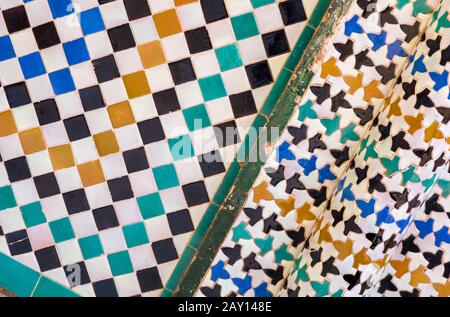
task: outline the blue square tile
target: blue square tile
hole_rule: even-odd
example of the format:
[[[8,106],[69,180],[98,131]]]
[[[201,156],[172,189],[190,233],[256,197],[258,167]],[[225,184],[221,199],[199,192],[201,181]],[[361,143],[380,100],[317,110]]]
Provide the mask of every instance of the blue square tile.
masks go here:
[[[55,94],[59,95],[62,94],[75,90],[75,85],[69,69],[70,68],[66,68],[48,74]]]
[[[9,36],[2,36],[4,37],[0,37],[0,61],[2,61],[16,57],[12,43]]]
[[[80,24],[84,35],[88,35],[94,33],[105,30],[105,27],[99,8],[97,7],[84,11],[79,14]]]
[[[27,79],[32,78],[46,73],[45,67],[42,60],[41,56],[39,52],[34,52],[32,53],[19,58],[19,62],[23,73],[26,80]]]
[[[90,59],[89,55],[84,38],[82,38],[69,42],[64,43],[63,46],[66,57],[69,64],[69,65],[73,65],[86,61]]]
[[[71,0],[48,0],[49,6],[51,10],[53,18],[58,18],[63,17],[70,14],[74,12],[74,9]]]

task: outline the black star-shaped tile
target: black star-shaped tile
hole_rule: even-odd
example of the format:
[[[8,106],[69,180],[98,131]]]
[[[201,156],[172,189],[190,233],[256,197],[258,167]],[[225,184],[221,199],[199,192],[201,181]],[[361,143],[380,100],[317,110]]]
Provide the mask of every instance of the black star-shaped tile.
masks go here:
[[[341,43],[335,43],[334,46],[336,50],[340,53],[340,57],[338,58],[342,61],[345,61],[347,58],[353,54],[353,41],[350,39],[349,38],[345,44]]]

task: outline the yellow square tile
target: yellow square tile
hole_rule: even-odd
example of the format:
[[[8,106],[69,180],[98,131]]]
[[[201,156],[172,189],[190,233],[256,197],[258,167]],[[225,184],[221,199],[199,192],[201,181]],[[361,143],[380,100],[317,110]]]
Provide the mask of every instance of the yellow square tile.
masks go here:
[[[94,141],[98,152],[100,156],[105,156],[111,154],[116,153],[119,151],[119,147],[114,133],[112,132],[114,131],[107,131],[102,133],[94,135]]]
[[[175,0],[175,5],[178,6],[179,6],[195,2],[198,2],[198,0]]]
[[[4,137],[13,134],[17,132],[17,129],[14,118],[11,111],[7,110],[8,111],[1,112],[0,115],[0,137]]]
[[[129,98],[131,99],[139,97],[145,95],[149,94],[151,92],[148,84],[146,76],[144,71],[134,73],[123,76],[123,81]]]
[[[71,167],[75,165],[74,159],[71,147],[69,144],[65,144],[67,145],[62,145],[54,147],[48,149],[52,164],[54,170],[57,170]]]
[[[79,165],[77,168],[84,187],[87,187],[101,183],[103,183],[105,180],[102,168],[99,161],[97,160],[95,161],[94,161]]]
[[[128,101],[124,101],[110,106],[107,108],[111,122],[114,128],[119,128],[127,125],[132,124],[135,122],[131,107],[130,106]]]
[[[153,19],[160,38],[166,37],[182,32],[181,26],[179,22],[177,14],[174,8],[157,14],[153,15]]]
[[[34,128],[19,133],[19,137],[25,154],[29,154],[45,150],[46,149],[46,145],[41,131],[40,128]]]
[[[157,40],[138,46],[138,49],[142,64],[143,64],[144,68],[149,68],[166,63],[164,52],[162,47],[160,41]]]

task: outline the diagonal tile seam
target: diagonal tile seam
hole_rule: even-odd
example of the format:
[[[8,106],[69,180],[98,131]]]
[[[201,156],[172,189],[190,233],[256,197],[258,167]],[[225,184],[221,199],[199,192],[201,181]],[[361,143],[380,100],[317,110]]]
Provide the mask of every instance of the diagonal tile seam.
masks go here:
[[[261,137],[261,133],[252,144],[251,148],[245,155],[246,160],[239,163],[235,160],[226,175],[223,183],[216,196],[222,195],[222,199],[214,198],[198,228],[206,225],[207,229],[202,237],[198,238],[195,233],[163,291],[162,296],[192,296],[196,290],[243,204],[252,185],[262,167],[265,158],[258,157],[257,141]],[[308,22],[307,26],[300,36],[300,42],[306,30],[312,31],[310,40],[304,44],[305,48],[298,60],[297,65],[293,70],[284,67],[275,85],[279,84],[281,76],[288,74],[286,87],[273,103],[272,107],[266,107],[276,87],[272,91],[252,127],[262,127],[265,134],[273,127],[277,127],[283,131],[296,105],[296,100],[303,95],[313,75],[312,67],[320,57],[320,53],[327,40],[333,36],[335,27],[347,12],[352,0],[320,0]],[[265,156],[269,153],[274,140],[269,134],[267,142],[263,145],[266,149]],[[256,152],[257,162],[252,162],[246,159]],[[290,56],[286,64],[290,63]]]

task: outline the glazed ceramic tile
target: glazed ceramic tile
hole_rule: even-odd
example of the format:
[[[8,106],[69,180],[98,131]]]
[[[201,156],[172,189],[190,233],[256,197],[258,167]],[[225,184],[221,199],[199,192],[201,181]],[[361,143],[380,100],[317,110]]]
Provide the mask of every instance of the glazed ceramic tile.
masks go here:
[[[354,169],[353,157],[357,154],[361,143],[370,153],[360,161],[365,162],[370,155],[387,155],[373,170],[386,172],[388,177],[393,171],[397,159],[390,154],[391,138],[379,152],[372,149],[376,142],[368,142],[367,133],[372,125],[381,124],[377,116],[384,107],[386,98],[390,96],[397,77],[401,73],[439,1],[418,1],[406,2],[400,1],[354,1],[323,56],[321,65],[317,65],[317,72],[281,138],[272,156],[265,165],[253,187],[246,202],[202,283],[199,295],[212,296],[240,295],[245,296],[276,296],[293,266],[296,273],[299,267],[298,254],[304,248],[314,248],[308,240],[311,233],[321,239],[332,239],[327,230],[315,233],[314,226],[325,226],[328,222],[316,222],[328,208],[329,201],[337,189],[341,204],[348,201],[340,195],[355,195],[350,186],[364,170],[356,172],[354,177],[347,177],[348,168]],[[319,251],[306,267],[322,278],[322,274],[334,273],[331,258],[322,258]],[[338,230],[344,230],[346,235],[354,220],[343,211],[347,206],[346,202],[343,209],[337,209],[338,216],[346,215],[346,225],[339,221]],[[322,280],[313,285],[327,293],[340,294],[338,288],[329,289]],[[440,126],[441,116],[433,113],[436,117],[430,129],[433,133]],[[310,288],[301,288],[303,295],[319,294]],[[324,270],[312,268],[311,261],[320,262]],[[392,99],[391,111],[398,108],[399,99]],[[370,186],[374,186],[380,181],[375,174]],[[381,199],[393,199],[388,195],[383,195]],[[367,180],[361,186],[367,190]],[[290,295],[299,293],[294,288]],[[395,144],[394,152],[401,147]],[[398,199],[400,192],[393,195]]]
[[[401,244],[400,254],[405,255],[419,251],[415,239],[423,238],[428,229],[433,231],[432,220],[422,221],[425,213],[417,215],[422,204],[428,205],[439,196],[432,195],[432,190],[442,173],[446,173],[448,169],[449,149],[448,139],[450,135],[448,122],[449,98],[448,73],[450,69],[445,51],[450,43],[448,23],[442,26],[450,10],[450,1],[444,0],[433,16],[430,24],[400,77],[371,128],[368,136],[362,141],[359,151],[332,197],[295,264],[292,274],[287,281],[287,295],[312,296],[341,295],[346,296],[367,295],[373,286],[383,293],[387,290],[394,290],[388,276],[378,281],[380,275],[395,252],[397,245]],[[423,244],[449,249],[450,236],[444,222],[436,229],[434,244],[429,240]],[[411,267],[412,284],[426,281],[423,269]],[[438,294],[444,296],[450,292],[449,283],[437,283]],[[412,221],[420,229],[418,237],[407,230]],[[436,295],[429,291],[424,296]],[[448,186],[445,180],[440,185]]]
[[[237,149],[247,132],[314,8],[316,1],[196,0],[115,0],[109,1],[34,0],[30,1],[1,1],[0,36],[0,232],[2,237],[0,251],[46,277],[47,284],[56,282],[84,296],[112,296],[159,295],[235,155]],[[233,138],[224,137],[225,130],[233,130]],[[74,282],[71,277],[75,269],[80,277]],[[27,273],[32,280],[35,274],[25,269]]]

